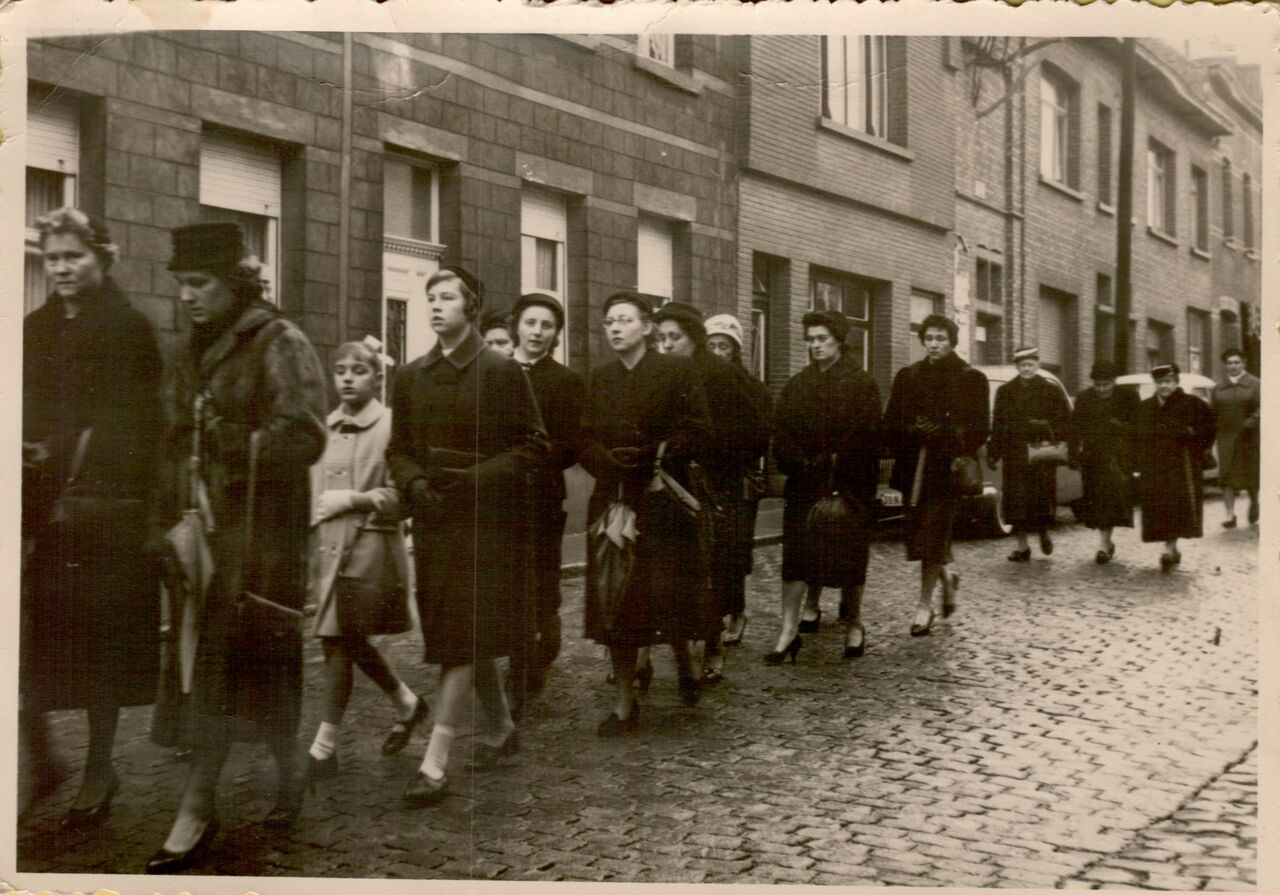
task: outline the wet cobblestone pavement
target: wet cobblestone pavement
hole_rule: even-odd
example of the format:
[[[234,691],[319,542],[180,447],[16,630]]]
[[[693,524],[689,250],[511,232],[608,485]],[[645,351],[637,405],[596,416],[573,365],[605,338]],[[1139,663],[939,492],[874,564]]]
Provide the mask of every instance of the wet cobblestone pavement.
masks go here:
[[[743,647],[729,651],[725,678],[692,710],[680,702],[669,650],[655,650],[656,674],[635,737],[601,741],[593,731],[611,705],[602,650],[581,638],[582,579],[564,582],[566,646],[523,730],[520,755],[497,770],[471,771],[467,740],[454,747],[452,795],[432,809],[403,808],[399,794],[420,760],[429,724],[402,755],[383,759],[378,750],[393,716],[378,691],[361,678],[339,744],[342,774],[311,796],[295,832],[272,836],[260,825],[273,797],[273,768],[262,746],[241,746],[226,767],[220,799],[222,833],[197,873],[230,875],[674,882],[770,882],[868,885],[1230,889],[1255,887],[1257,780],[1256,530],[1222,531],[1216,503],[1206,509],[1206,539],[1184,543],[1181,568],[1166,576],[1157,569],[1158,545],[1142,545],[1135,531],[1121,531],[1114,565],[1094,565],[1095,534],[1075,525],[1059,529],[1055,554],[1022,565],[1006,562],[1010,541],[962,541],[955,550],[962,583],[959,612],[924,638],[908,637],[918,573],[891,539],[875,543],[864,609],[868,654],[853,662],[842,660],[835,591],[825,594],[822,631],[806,637],[796,665],[765,667],[777,627],[780,547],[760,548],[748,596],[750,619]],[[35,872],[136,873],[165,837],[187,767],[147,740],[148,708],[125,711],[115,760],[123,784],[107,826],[93,833],[61,837],[56,826],[75,794],[74,776],[18,827],[18,869]],[[383,638],[384,650],[411,685],[430,697],[437,675],[419,663],[416,635]],[[60,714],[53,727],[68,758],[81,759],[86,729],[81,714]],[[304,740],[314,731],[321,666],[315,642],[309,644]],[[154,881],[144,891],[179,891],[184,886]]]

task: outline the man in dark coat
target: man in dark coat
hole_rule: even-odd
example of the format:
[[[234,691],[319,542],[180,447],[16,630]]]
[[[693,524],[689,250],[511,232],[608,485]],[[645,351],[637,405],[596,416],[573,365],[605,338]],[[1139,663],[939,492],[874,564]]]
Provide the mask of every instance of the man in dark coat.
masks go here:
[[[1004,518],[1013,526],[1018,545],[1008,560],[1024,562],[1029,561],[1028,533],[1038,533],[1041,550],[1045,555],[1052,554],[1053,544],[1048,531],[1054,522],[1056,503],[1056,465],[1051,462],[1029,463],[1028,445],[1044,442],[1066,441],[1070,418],[1070,407],[1063,390],[1039,374],[1039,356],[1036,348],[1019,348],[1014,354],[1018,375],[998,388],[995,397],[991,437],[987,447],[989,464],[1003,464],[1002,493]]]
[[[1099,360],[1092,366],[1091,375],[1094,385],[1080,394],[1076,401],[1070,429],[1070,463],[1081,470],[1083,489],[1081,520],[1087,527],[1097,529],[1102,539],[1094,560],[1099,564],[1109,563],[1116,553],[1111,533],[1115,527],[1131,528],[1133,524],[1133,499],[1132,476],[1134,465],[1133,444],[1140,400],[1136,390],[1115,388],[1119,369],[1111,360]]]
[[[1259,460],[1259,441],[1261,386],[1260,379],[1245,370],[1245,357],[1239,349],[1230,348],[1221,355],[1226,368],[1226,376],[1215,385],[1211,406],[1216,416],[1219,475],[1227,517],[1222,526],[1229,529],[1236,527],[1235,502],[1237,492],[1243,490],[1250,494],[1249,520],[1252,525],[1258,521]]]
[[[526,520],[530,524],[535,558],[532,571],[532,596],[526,613],[520,652],[512,658],[516,711],[522,709],[525,694],[536,694],[541,688],[546,673],[558,655],[561,643],[560,606],[561,549],[566,517],[563,505],[566,495],[564,472],[577,462],[586,397],[583,379],[551,356],[564,330],[564,309],[554,297],[537,292],[523,295],[513,307],[510,317],[515,346],[515,358],[526,372],[550,442],[547,462],[539,468],[529,491],[530,500]]]
[[[1165,549],[1161,557],[1161,569],[1167,573],[1182,560],[1176,544],[1180,538],[1202,537],[1204,456],[1215,440],[1213,413],[1205,402],[1182,391],[1179,385],[1179,369],[1176,363],[1157,365],[1151,371],[1157,393],[1141,403],[1138,424],[1137,453],[1141,475],[1142,515],[1142,537],[1144,542],[1164,541]]]
[[[943,616],[953,612],[958,575],[942,576],[944,566],[951,561],[951,536],[958,494],[952,476],[953,462],[960,457],[973,457],[987,440],[989,429],[988,380],[954,353],[959,327],[943,315],[930,315],[921,323],[920,338],[927,354],[924,359],[898,371],[881,426],[895,459],[891,485],[903,494],[907,510],[905,537],[908,561],[921,561],[921,593],[911,630],[912,636],[926,636],[933,622],[932,597],[934,588],[941,577],[943,588]]]
[[[518,751],[518,740],[495,662],[516,648],[517,616],[532,558],[522,527],[510,525],[510,506],[522,506],[529,477],[544,459],[536,445],[536,425],[530,389],[518,364],[485,346],[474,324],[483,304],[483,285],[468,270],[444,266],[426,281],[426,303],[439,341],[427,354],[407,364],[396,376],[391,401],[393,425],[387,456],[393,479],[407,497],[413,519],[415,567],[425,662],[441,665],[441,681],[430,742],[420,767],[404,794],[404,802],[417,807],[437,802],[446,794],[449,752],[473,696],[482,711],[475,751],[477,764],[487,765]]]

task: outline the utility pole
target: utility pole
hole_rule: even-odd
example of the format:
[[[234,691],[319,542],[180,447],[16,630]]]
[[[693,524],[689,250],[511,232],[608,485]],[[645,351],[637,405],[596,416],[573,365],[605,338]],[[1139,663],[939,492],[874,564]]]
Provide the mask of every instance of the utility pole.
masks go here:
[[[1132,304],[1132,269],[1131,246],[1132,236],[1136,66],[1136,38],[1124,38],[1124,52],[1118,174],[1116,277],[1116,290],[1114,306],[1115,334],[1114,360],[1122,374],[1129,370],[1130,345],[1129,340],[1129,320]]]

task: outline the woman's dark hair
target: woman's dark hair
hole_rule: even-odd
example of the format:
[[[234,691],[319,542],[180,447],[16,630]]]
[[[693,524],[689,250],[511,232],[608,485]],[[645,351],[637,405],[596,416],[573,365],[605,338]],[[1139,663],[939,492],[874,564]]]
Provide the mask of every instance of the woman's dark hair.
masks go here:
[[[497,328],[501,328],[507,331],[508,335],[514,340],[513,323],[507,314],[499,311],[490,311],[481,317],[477,326],[477,330],[482,336],[490,330]]]
[[[919,338],[922,344],[928,329],[942,329],[947,332],[952,348],[958,344],[958,325],[951,319],[941,314],[929,314],[921,323],[919,327]]]
[[[704,322],[698,315],[697,310],[681,303],[671,302],[656,311],[653,316],[654,322],[658,324],[669,320],[677,323],[683,333],[694,345],[696,349],[704,349],[708,338]]]
[[[651,322],[653,317],[653,307],[644,297],[632,292],[618,292],[609,296],[605,301],[602,307],[602,316],[606,316],[613,306],[623,303],[629,303],[636,307],[641,317],[644,322]]]
[[[1225,349],[1221,355],[1221,359],[1224,363],[1232,357],[1239,357],[1242,361],[1247,359],[1243,351],[1238,348],[1232,347]]]
[[[259,265],[253,259],[247,259],[239,264],[209,271],[224,281],[238,302],[242,304],[249,304],[263,299],[265,292]]]
[[[452,268],[444,267],[432,274],[428,279],[424,288],[424,292],[429,290],[441,282],[451,279],[457,279],[459,286],[459,291],[465,302],[465,313],[468,320],[474,323],[479,314],[481,305],[480,298],[468,285],[465,278]]]

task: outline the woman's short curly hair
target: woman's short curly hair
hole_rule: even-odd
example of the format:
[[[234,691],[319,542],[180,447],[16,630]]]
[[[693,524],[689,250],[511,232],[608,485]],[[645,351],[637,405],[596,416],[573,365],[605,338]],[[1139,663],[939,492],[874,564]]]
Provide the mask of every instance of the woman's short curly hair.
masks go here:
[[[43,250],[49,236],[67,234],[77,236],[94,254],[105,271],[110,269],[119,255],[119,249],[113,242],[106,226],[79,209],[72,207],[62,207],[39,217],[34,224],[39,235],[39,244]]]

